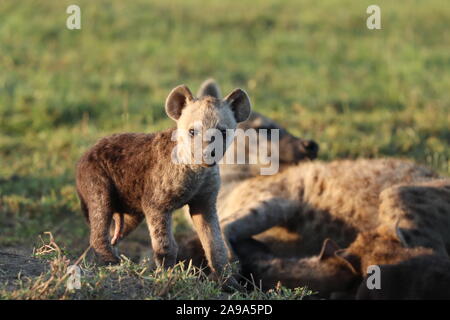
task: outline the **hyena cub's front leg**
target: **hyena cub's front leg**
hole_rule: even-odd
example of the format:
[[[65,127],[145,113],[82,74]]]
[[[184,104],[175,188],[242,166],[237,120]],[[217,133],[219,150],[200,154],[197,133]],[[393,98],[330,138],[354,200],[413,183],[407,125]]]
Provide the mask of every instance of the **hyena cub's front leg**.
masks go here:
[[[211,209],[207,209],[202,206],[190,205],[190,212],[194,226],[201,242],[207,259],[213,272],[217,272],[223,269],[227,263],[227,256],[224,242],[221,233],[216,212]]]
[[[178,247],[172,233],[172,211],[163,211],[152,208],[144,208],[145,215],[150,235],[152,246],[154,259],[157,266],[162,266],[166,269],[175,265],[178,249]]]
[[[222,278],[227,274],[222,274],[228,265],[227,252],[220,228],[215,205],[215,199],[208,198],[204,199],[198,198],[190,203],[189,204],[189,211],[195,228],[203,248],[210,269],[211,269],[213,276],[221,280],[225,280],[224,285],[225,289],[233,288],[238,290],[242,289],[235,279],[233,277],[226,279]]]

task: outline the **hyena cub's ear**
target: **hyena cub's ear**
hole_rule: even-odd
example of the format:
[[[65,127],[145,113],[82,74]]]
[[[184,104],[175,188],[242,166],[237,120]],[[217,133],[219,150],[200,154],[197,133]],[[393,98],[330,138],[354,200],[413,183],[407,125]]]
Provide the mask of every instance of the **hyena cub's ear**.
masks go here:
[[[200,88],[197,93],[197,97],[199,98],[207,96],[210,96],[219,99],[221,98],[221,92],[219,87],[217,83],[214,79],[210,78],[210,79],[205,80],[200,87]]]
[[[229,106],[232,111],[237,122],[242,122],[248,119],[251,112],[251,105],[250,100],[247,94],[244,90],[240,89],[234,89],[229,95],[224,98],[224,100]]]
[[[165,107],[166,112],[169,117],[176,121],[180,118],[183,109],[189,101],[193,101],[194,97],[189,89],[186,85],[180,85],[173,89],[170,93],[166,100]]]

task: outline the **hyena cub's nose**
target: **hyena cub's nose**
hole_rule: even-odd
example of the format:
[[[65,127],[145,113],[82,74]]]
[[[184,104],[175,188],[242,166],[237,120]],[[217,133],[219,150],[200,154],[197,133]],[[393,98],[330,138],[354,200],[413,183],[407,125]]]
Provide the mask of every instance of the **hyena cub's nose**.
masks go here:
[[[216,140],[217,139],[214,136],[210,137],[209,141],[208,141],[211,147],[212,145],[214,148],[211,150],[210,155],[210,156],[214,158],[215,156],[215,150],[214,144]]]

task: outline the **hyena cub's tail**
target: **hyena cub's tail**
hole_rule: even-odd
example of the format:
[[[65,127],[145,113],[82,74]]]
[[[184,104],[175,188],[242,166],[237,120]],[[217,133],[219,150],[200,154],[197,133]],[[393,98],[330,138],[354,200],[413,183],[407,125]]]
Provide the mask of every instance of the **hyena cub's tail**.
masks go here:
[[[88,224],[89,224],[89,213],[87,205],[80,192],[77,189],[77,194],[79,199],[81,210]]]
[[[121,213],[113,213],[114,231],[111,240],[111,246],[115,246],[120,239],[123,238],[124,222],[124,215]]]
[[[197,97],[202,98],[200,97],[211,96],[218,99],[222,98],[221,97],[221,91],[218,84],[217,83],[214,79],[210,78],[209,78],[202,83],[197,93]]]

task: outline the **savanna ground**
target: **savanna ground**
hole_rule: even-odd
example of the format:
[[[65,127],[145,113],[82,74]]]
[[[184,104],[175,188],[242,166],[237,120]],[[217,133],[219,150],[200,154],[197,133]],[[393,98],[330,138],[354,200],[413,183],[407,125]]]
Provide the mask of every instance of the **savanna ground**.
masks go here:
[[[66,28],[66,8],[75,1],[22,1],[0,0],[0,253],[0,298],[137,299],[183,298],[270,299],[301,299],[306,291],[280,288],[271,292],[225,293],[195,269],[180,265],[171,272],[153,271],[147,261],[135,262],[142,248],[149,247],[147,233],[138,232],[127,241],[124,252],[131,260],[125,258],[119,267],[97,267],[86,260],[81,262],[83,268],[82,289],[74,292],[65,290],[64,275],[68,264],[73,264],[88,246],[88,230],[79,208],[74,185],[75,160],[97,139],[110,133],[129,131],[154,131],[173,125],[164,112],[163,103],[170,89],[183,82],[195,90],[205,78],[215,77],[225,92],[240,86],[248,91],[255,109],[275,119],[296,135],[314,139],[321,144],[320,159],[392,156],[409,158],[428,165],[445,175],[450,175],[450,36],[449,32],[450,6],[443,0],[413,1],[376,0],[382,11],[382,30],[371,31],[366,28],[366,8],[375,2],[340,0],[236,1],[166,0],[138,1],[76,1],[82,11],[82,29],[71,31]],[[178,238],[190,230],[182,215],[176,214],[175,232]]]

